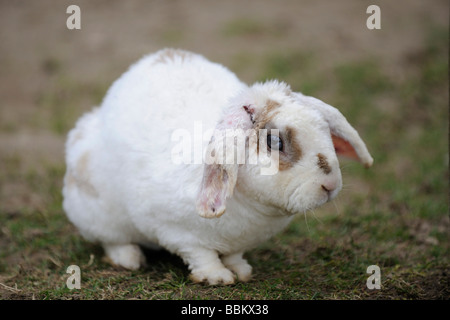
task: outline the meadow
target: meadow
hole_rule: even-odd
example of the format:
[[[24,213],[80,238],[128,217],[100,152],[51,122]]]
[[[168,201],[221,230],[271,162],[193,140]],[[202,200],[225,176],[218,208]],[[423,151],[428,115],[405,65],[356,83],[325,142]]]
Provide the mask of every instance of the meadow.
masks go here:
[[[381,0],[382,29],[370,31],[365,27],[367,3],[345,1],[327,7],[312,1],[282,1],[283,5],[265,1],[251,2],[237,11],[238,1],[211,4],[206,10],[206,1],[195,1],[191,7],[184,2],[111,2],[108,6],[102,1],[91,4],[81,1],[82,30],[72,32],[65,27],[67,1],[41,1],[43,16],[31,15],[40,8],[30,1],[0,2],[1,57],[0,122],[0,299],[274,299],[450,299],[450,226],[448,206],[448,118],[448,2],[409,1],[407,7]],[[101,247],[84,240],[63,213],[61,191],[64,172],[64,143],[67,133],[81,114],[100,103],[110,84],[135,60],[162,47],[177,47],[198,52],[228,67],[247,83],[275,78],[289,83],[293,90],[317,97],[338,108],[358,130],[375,160],[372,169],[364,169],[359,164],[341,159],[344,187],[337,199],[321,208],[296,218],[285,231],[245,255],[254,270],[251,282],[225,286],[211,286],[191,283],[187,268],[179,258],[164,251],[146,251],[148,266],[140,271],[128,271],[112,266],[104,259]],[[81,267],[81,289],[68,290],[66,269],[70,264]],[[369,290],[366,285],[369,265],[378,265],[381,271],[381,289]],[[15,36],[5,30],[17,30]]]

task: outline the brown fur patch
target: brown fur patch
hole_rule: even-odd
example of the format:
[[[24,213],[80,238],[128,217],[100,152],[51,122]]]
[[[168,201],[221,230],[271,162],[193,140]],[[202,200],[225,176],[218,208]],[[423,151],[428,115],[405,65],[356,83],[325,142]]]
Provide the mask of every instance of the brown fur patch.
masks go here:
[[[98,197],[99,193],[91,182],[90,179],[90,175],[88,169],[89,157],[89,153],[85,152],[78,160],[76,166],[74,170],[69,169],[65,177],[65,181],[68,187],[75,186],[75,185],[82,191],[94,197]]]
[[[163,63],[162,64],[173,62],[177,57],[181,59],[181,61],[184,61],[188,59],[194,55],[190,52],[178,49],[173,49],[169,48],[162,51],[157,57],[155,61],[155,64]]]
[[[76,179],[73,174],[72,171],[73,170],[68,170],[64,178],[65,182],[65,184],[69,187],[74,187],[72,186],[76,185]]]
[[[254,128],[258,130],[264,128],[266,124],[270,121],[280,112],[276,111],[276,109],[277,109],[282,105],[278,102],[270,99],[268,99],[265,106],[259,114],[257,114],[254,120],[255,121]]]
[[[295,129],[291,127],[287,127],[283,139],[285,151],[284,149],[284,155],[280,155],[279,170],[282,171],[291,168],[295,163],[299,161],[302,155],[302,151],[297,138],[298,134]]]
[[[326,156],[322,155],[324,154],[319,153],[318,155],[317,153],[318,160],[317,164],[322,171],[326,174],[329,174],[332,170],[328,163]]]
[[[291,127],[287,127],[281,137],[283,141],[284,149],[279,155],[279,170],[281,171],[286,170],[292,167],[295,163],[299,161],[302,155],[302,151],[299,143],[297,138],[298,134],[296,130]],[[277,109],[282,105],[278,102],[270,99],[268,99],[265,106],[261,112],[256,115],[254,127],[256,130],[261,129],[267,129],[270,135],[270,129],[274,128],[270,125],[270,121],[280,112]],[[259,145],[260,143],[258,139],[257,150],[259,155]],[[259,140],[259,134],[258,137]]]
[[[257,114],[253,116],[252,120],[254,124],[253,127],[255,130],[266,129],[266,124],[270,122],[279,112],[275,110],[282,105],[278,102],[270,99],[267,99],[265,107],[263,107],[262,111]],[[259,131],[257,134],[258,141],[257,142],[257,152],[259,155],[259,143],[260,145],[259,136]]]
[[[72,146],[73,146],[79,141],[83,138],[83,134],[82,134],[81,130],[77,130],[73,136],[70,143],[71,145]]]

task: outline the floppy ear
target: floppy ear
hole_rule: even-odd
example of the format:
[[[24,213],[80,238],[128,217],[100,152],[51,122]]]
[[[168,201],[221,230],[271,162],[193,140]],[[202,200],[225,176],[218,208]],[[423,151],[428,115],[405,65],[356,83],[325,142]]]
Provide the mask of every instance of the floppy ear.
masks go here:
[[[351,144],[347,141],[344,139],[333,134],[331,136],[332,140],[335,150],[336,154],[355,160],[359,161],[359,158],[355,150]]]
[[[245,134],[245,131],[252,128],[252,116],[254,111],[251,107],[239,105],[228,110],[216,126],[206,151],[203,177],[197,199],[196,204],[199,215],[206,218],[220,217],[225,212],[226,206],[226,198],[232,196],[237,179],[239,165],[235,159],[234,155],[238,152],[245,152],[245,150],[239,150],[236,146],[235,138],[237,134]],[[238,159],[243,155],[237,155]]]
[[[373,164],[373,160],[365,144],[360,137],[358,133],[348,122],[339,110],[325,103],[318,99],[297,93],[297,97],[304,103],[317,109],[323,116],[328,123],[330,128],[333,143],[337,154],[356,160],[358,160],[367,168]]]

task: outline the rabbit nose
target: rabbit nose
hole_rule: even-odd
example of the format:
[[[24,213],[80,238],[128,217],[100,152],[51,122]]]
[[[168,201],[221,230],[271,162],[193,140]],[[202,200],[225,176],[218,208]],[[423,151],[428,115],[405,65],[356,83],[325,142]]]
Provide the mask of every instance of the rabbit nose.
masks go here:
[[[326,192],[327,192],[328,196],[330,197],[333,191],[337,189],[337,183],[332,181],[333,182],[328,182],[321,184],[321,188]]]
[[[328,199],[326,200],[329,201],[330,201],[332,193],[332,191],[333,190],[327,189],[331,187],[327,185],[323,185],[322,183],[321,187],[323,191],[324,190],[326,193]]]

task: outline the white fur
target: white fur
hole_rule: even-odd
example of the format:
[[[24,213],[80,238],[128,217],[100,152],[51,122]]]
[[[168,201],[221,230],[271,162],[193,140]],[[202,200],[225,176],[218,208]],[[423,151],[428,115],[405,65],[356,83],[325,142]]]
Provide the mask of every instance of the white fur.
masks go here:
[[[67,169],[63,191],[65,212],[86,239],[101,243],[112,262],[130,269],[136,269],[143,265],[144,258],[137,245],[162,247],[181,256],[192,272],[191,276],[194,281],[207,281],[211,284],[234,283],[236,275],[242,282],[250,279],[251,267],[242,257],[244,252],[266,240],[286,227],[295,213],[303,212],[323,204],[336,196],[342,185],[339,166],[330,136],[330,125],[323,111],[311,106],[305,97],[290,93],[287,85],[273,81],[248,87],[223,66],[210,62],[201,56],[185,52],[165,50],[145,57],[135,64],[112,85],[100,107],[83,116],[69,134],[66,146]],[[259,175],[260,165],[236,165],[237,182],[231,186],[226,201],[226,211],[220,218],[207,219],[200,216],[196,204],[205,164],[174,164],[171,158],[171,134],[177,129],[183,128],[192,132],[194,121],[201,122],[205,130],[214,128],[231,110],[246,123],[248,114],[242,109],[242,105],[252,105],[257,115],[269,98],[280,103],[279,113],[271,120],[281,130],[287,126],[296,128],[302,151],[302,158],[290,168],[272,176]],[[325,154],[333,171],[326,176],[317,166],[317,153]],[[362,158],[367,160],[370,156],[361,141],[357,141]],[[328,194],[320,187],[325,184],[333,186],[332,192]],[[204,141],[205,149],[209,138]]]

